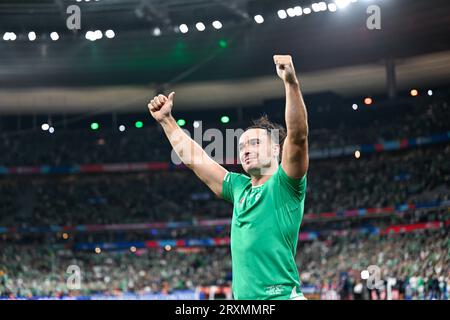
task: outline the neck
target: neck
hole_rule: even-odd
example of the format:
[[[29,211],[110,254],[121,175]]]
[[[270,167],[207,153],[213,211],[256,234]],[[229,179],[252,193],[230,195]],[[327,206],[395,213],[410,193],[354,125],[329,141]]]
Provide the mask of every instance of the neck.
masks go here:
[[[274,174],[278,167],[278,163],[277,166],[273,166],[269,168],[265,168],[264,173],[263,175],[251,175],[251,182],[253,187],[259,186],[262,185]]]

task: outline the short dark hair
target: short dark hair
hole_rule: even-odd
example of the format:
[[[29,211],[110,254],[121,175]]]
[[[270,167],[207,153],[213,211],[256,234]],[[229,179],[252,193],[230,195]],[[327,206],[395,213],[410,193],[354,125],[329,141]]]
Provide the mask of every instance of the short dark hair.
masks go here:
[[[278,130],[278,136],[279,140],[280,150],[279,160],[281,161],[283,146],[287,133],[285,128],[281,125],[277,123],[271,122],[266,114],[263,114],[262,116],[257,119],[253,119],[252,121],[252,125],[251,125],[244,130],[246,131],[250,129],[265,129],[269,136],[271,136],[271,134],[272,130]]]

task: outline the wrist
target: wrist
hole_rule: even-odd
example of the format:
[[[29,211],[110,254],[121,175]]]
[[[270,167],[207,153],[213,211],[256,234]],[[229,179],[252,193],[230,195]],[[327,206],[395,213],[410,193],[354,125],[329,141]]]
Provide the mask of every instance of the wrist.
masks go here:
[[[170,115],[163,118],[159,121],[159,124],[164,127],[168,126],[172,126],[172,125],[176,124],[176,122],[172,115]]]
[[[286,88],[300,89],[300,85],[299,82],[297,78],[293,78],[293,79],[284,80],[284,84]]]

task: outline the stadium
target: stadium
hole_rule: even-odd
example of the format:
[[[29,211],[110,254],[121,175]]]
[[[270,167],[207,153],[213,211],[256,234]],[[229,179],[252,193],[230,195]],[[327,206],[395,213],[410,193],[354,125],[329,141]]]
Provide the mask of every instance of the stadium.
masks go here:
[[[226,170],[246,176],[238,151],[239,135],[262,115],[287,127],[287,136],[292,135],[292,123],[286,126],[288,99],[275,55],[291,55],[307,112],[309,164],[299,229],[295,229],[294,261],[302,293],[307,300],[449,300],[450,282],[450,74],[450,5],[449,1],[389,0],[284,1],[130,0],[23,0],[0,2],[0,112],[0,299],[117,300],[236,300],[233,288],[236,275],[234,247],[247,248],[232,231],[240,227],[233,204],[217,196],[174,148],[155,115],[164,102],[173,99],[172,115],[177,125]],[[160,94],[165,98],[158,107],[152,104]],[[265,234],[256,240],[261,244],[271,239]],[[281,290],[277,284],[270,288],[271,295]]]

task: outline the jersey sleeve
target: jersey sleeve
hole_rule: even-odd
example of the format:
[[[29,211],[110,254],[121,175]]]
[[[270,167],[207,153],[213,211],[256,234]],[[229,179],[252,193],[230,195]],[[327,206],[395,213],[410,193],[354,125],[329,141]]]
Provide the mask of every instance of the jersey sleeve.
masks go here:
[[[306,190],[307,179],[307,175],[305,174],[302,178],[296,179],[293,178],[288,176],[282,167],[280,163],[278,170],[278,174],[279,180],[280,185],[288,191],[291,196],[296,197],[301,201],[305,198]]]
[[[234,203],[235,195],[237,194],[249,183],[250,179],[244,175],[232,172],[227,172],[224,178],[222,185],[222,198],[230,203]]]

